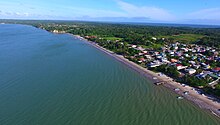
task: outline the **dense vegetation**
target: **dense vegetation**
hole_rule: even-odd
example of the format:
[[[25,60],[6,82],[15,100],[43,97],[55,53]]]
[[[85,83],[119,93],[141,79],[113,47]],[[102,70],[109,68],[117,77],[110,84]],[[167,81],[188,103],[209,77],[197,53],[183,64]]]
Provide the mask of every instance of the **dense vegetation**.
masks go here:
[[[204,90],[206,93],[214,95],[218,97],[219,99],[220,97],[220,84],[219,84],[215,86],[215,89],[214,89],[210,87],[208,87],[204,88]]]
[[[196,43],[202,45],[206,45],[211,46],[220,47],[219,40],[220,42],[220,29],[218,28],[199,28],[179,27],[175,27],[153,26],[134,25],[124,24],[116,24],[94,23],[76,23],[73,25],[68,25],[58,28],[58,30],[63,30],[73,34],[77,34],[81,36],[86,36],[86,35],[103,37],[107,37],[111,40],[116,38],[127,42],[131,44],[145,45],[148,46],[152,37],[161,38],[166,38],[167,43],[168,42],[174,42],[178,41],[183,42],[187,42]],[[54,27],[52,26],[47,28],[47,30],[53,30]]]
[[[21,21],[13,20],[0,20],[0,24],[1,22],[8,23],[13,23],[26,24],[33,25],[37,27],[44,25],[44,27],[47,26],[46,29],[48,30],[52,30],[56,28],[56,29],[68,31],[70,33],[77,34],[82,36],[89,35],[93,35],[98,36],[107,37],[111,40],[116,38],[130,43],[136,44],[149,45],[149,41],[153,37],[162,38],[162,37],[166,38],[166,41],[173,42],[179,41],[182,42],[189,42],[198,44],[203,45],[211,46],[220,47],[220,28],[218,27],[211,26],[207,26],[204,28],[195,25],[185,25],[181,26],[181,25],[178,27],[174,25],[172,26],[167,25],[157,24],[148,24],[150,25],[139,24],[133,25],[135,24],[122,24],[106,23],[84,22],[59,21],[25,21],[19,20]],[[56,26],[59,25],[63,25],[59,27]],[[213,28],[208,28],[208,27],[212,27]]]

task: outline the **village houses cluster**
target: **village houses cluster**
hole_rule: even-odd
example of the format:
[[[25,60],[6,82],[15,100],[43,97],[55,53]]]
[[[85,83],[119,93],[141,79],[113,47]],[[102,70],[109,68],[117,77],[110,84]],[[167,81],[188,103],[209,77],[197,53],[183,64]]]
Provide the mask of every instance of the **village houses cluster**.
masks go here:
[[[144,63],[149,68],[153,68],[158,67],[164,64],[168,66],[172,66],[176,68],[180,74],[179,77],[183,77],[185,75],[190,75],[195,76],[200,79],[209,79],[210,82],[206,84],[212,85],[213,84],[217,84],[220,77],[220,67],[218,67],[220,60],[219,52],[213,47],[206,47],[193,44],[184,44],[180,43],[176,42],[178,43],[166,45],[159,50],[149,50],[137,45],[130,45],[130,49],[131,48],[141,51],[133,57],[138,58],[138,63]]]

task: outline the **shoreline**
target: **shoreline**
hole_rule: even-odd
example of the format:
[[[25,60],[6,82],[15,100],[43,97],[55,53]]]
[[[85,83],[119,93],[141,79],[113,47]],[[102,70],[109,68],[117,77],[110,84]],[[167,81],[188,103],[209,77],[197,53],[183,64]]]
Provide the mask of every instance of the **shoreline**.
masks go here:
[[[167,83],[161,85],[163,86],[175,93],[191,102],[193,104],[206,111],[207,111],[213,115],[218,118],[220,118],[220,102],[215,102],[212,100],[207,96],[199,94],[197,90],[196,89],[187,85],[184,85],[184,86],[180,83],[176,82],[171,78],[165,75],[161,76],[159,76],[159,74],[147,69],[147,68],[142,67],[139,65],[131,61],[130,61],[122,56],[115,53],[107,49],[100,46],[96,43],[88,40],[78,35],[74,35],[70,33],[53,33],[56,34],[67,34],[72,36],[92,46],[110,56],[123,64],[124,64],[130,68],[154,83],[164,81]],[[189,93],[188,95],[184,94],[187,90]],[[180,91],[175,91],[176,88],[180,89],[178,90]]]
[[[159,76],[159,74],[142,67],[135,63],[131,61],[130,61],[122,56],[115,53],[100,46],[96,43],[88,40],[80,36],[71,34],[69,34],[81,40],[85,41],[85,42],[101,51],[117,60],[122,63],[126,65],[130,68],[134,70],[145,77],[146,78],[151,81],[154,82],[166,81],[166,83],[161,86],[163,86],[169,89],[179,95],[183,97],[197,106],[202,109],[207,111],[216,116],[219,118],[220,118],[220,111],[218,111],[220,108],[220,103],[216,102],[212,100],[207,96],[199,94],[198,91],[194,90],[196,89],[187,85],[183,86],[180,83],[173,81],[173,79],[165,75],[161,76]],[[179,91],[175,91],[173,90],[177,88],[181,89]],[[189,92],[189,94],[184,94],[185,90]],[[157,78],[155,79],[152,78]]]

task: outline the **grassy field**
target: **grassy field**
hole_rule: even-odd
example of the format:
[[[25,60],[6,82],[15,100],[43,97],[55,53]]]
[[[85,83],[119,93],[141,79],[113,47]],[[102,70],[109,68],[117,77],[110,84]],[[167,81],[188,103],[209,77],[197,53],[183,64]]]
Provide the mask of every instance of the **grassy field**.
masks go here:
[[[167,36],[163,36],[160,38],[164,37],[162,38],[167,38],[175,40],[174,41],[174,42],[178,42],[177,41],[186,43],[193,42],[194,42],[199,39],[205,37],[203,35],[195,34],[181,34],[179,35]]]
[[[118,40],[122,40],[122,38],[114,37],[103,37],[103,39],[114,41]]]

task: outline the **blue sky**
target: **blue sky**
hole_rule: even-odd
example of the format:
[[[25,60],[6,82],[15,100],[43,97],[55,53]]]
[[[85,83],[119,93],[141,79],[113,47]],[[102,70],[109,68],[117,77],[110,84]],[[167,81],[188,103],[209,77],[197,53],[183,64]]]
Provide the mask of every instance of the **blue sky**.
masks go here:
[[[0,19],[36,19],[59,20],[79,20],[102,21],[109,21],[132,22],[145,22],[149,23],[153,22],[160,23],[180,23],[203,24],[215,24],[220,25],[220,0],[0,0]]]

